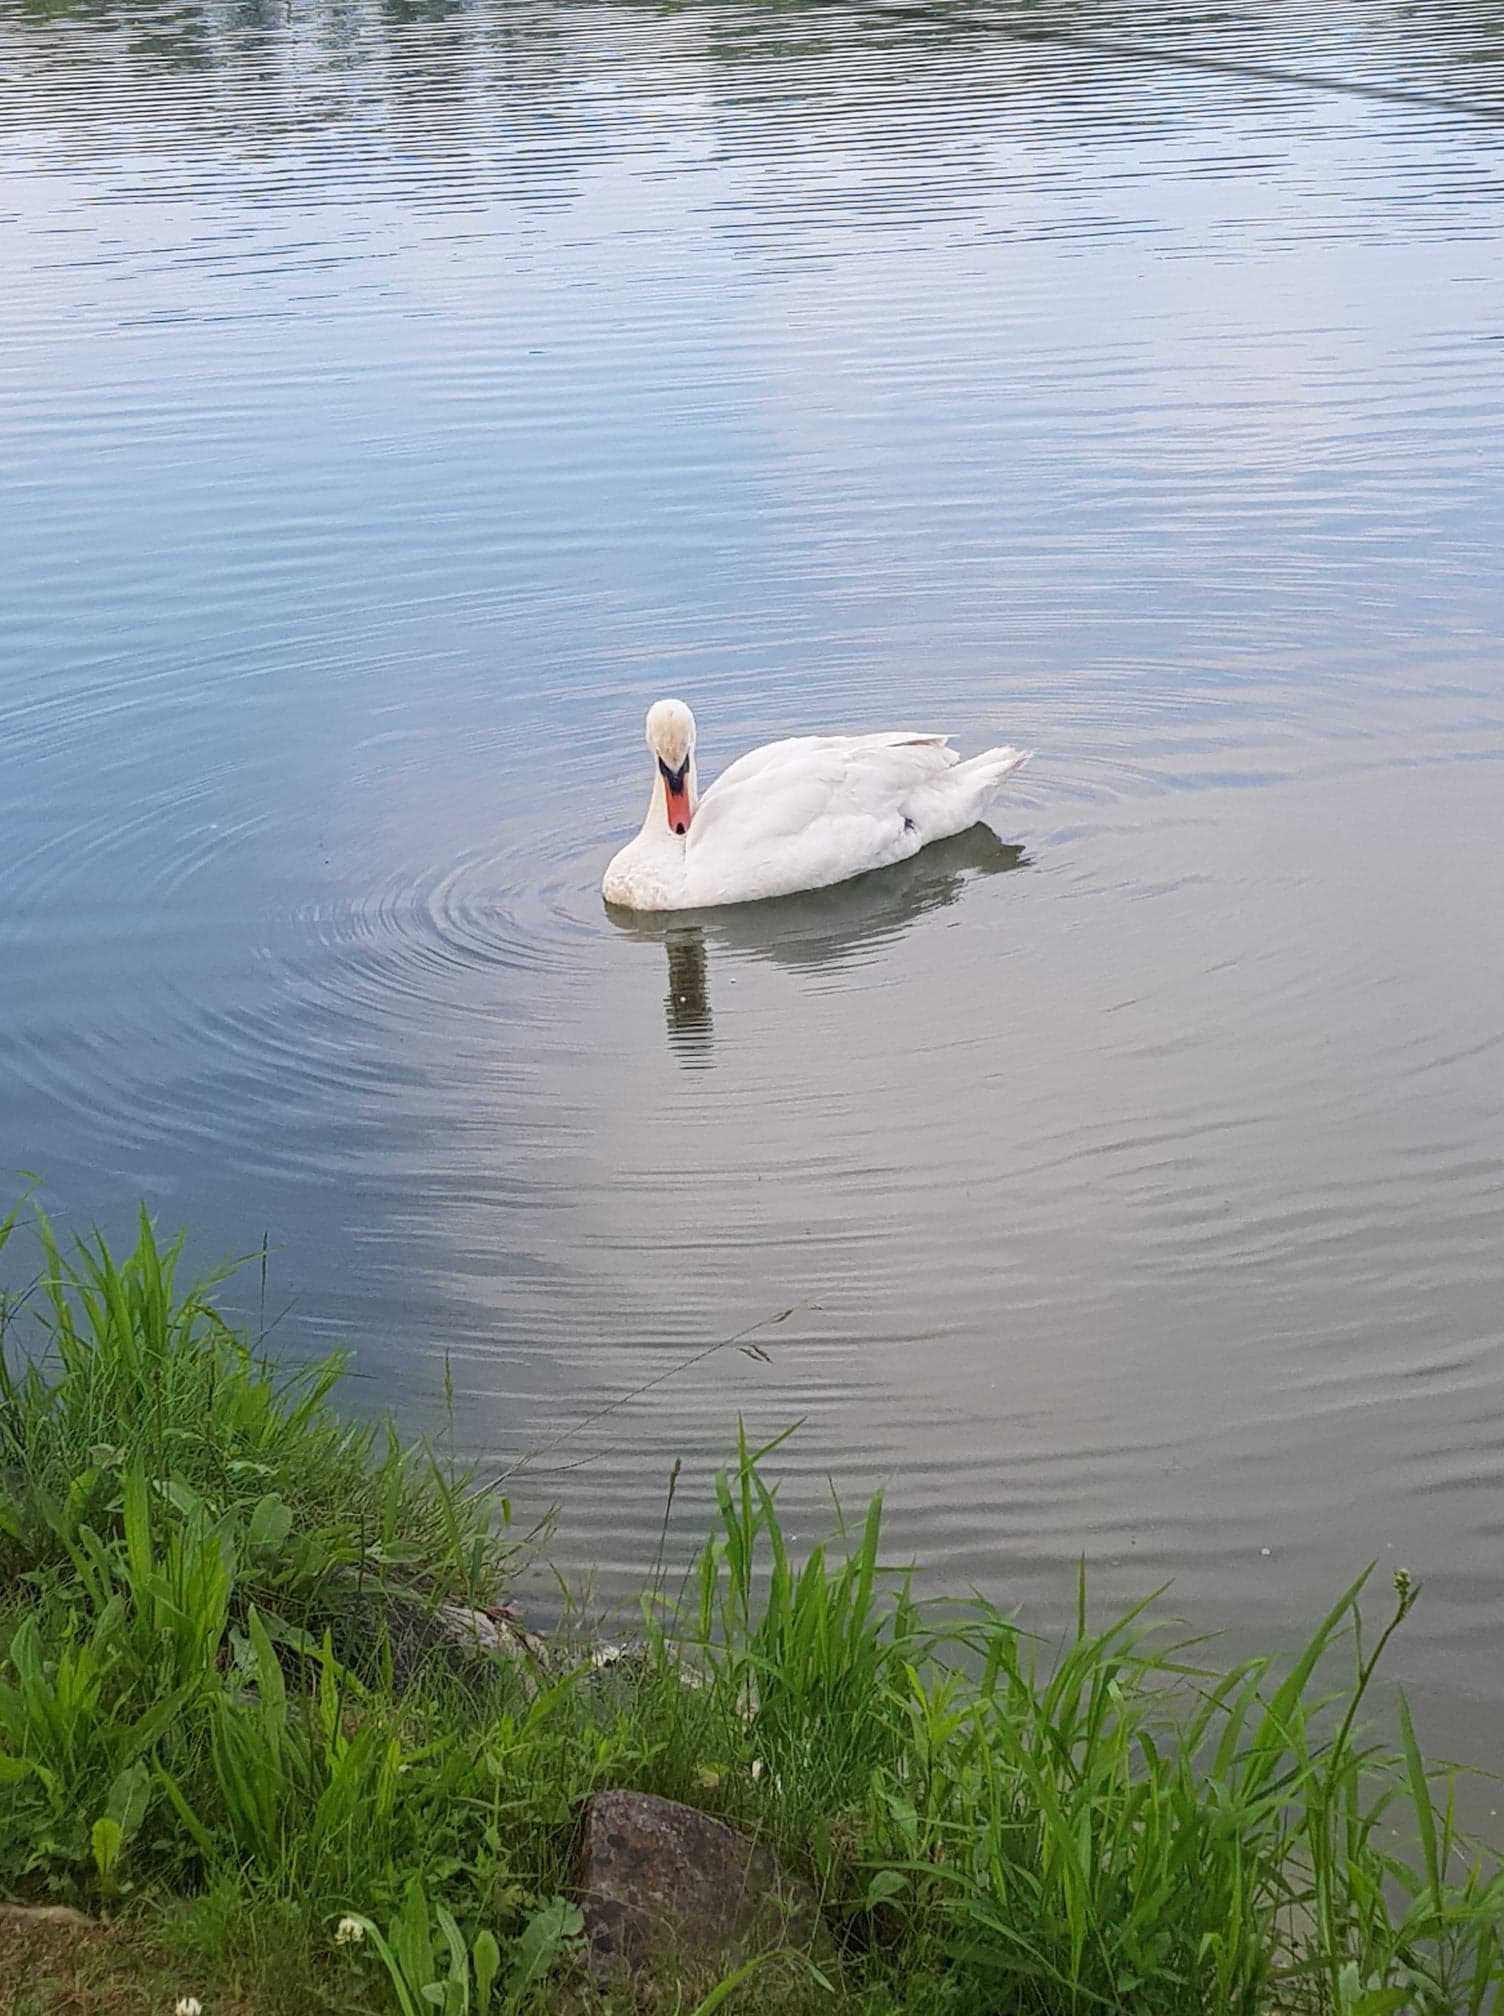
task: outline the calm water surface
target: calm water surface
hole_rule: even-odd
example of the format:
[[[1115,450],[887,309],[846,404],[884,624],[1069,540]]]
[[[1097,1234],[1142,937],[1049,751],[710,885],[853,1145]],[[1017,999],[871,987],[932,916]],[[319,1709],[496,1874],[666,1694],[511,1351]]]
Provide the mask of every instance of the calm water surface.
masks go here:
[[[564,1501],[559,1557],[619,1595],[654,1555],[669,1465],[685,1459],[673,1535],[687,1549],[739,1412],[758,1435],[805,1419],[782,1461],[795,1529],[823,1530],[825,1478],[851,1499],[887,1482],[895,1536],[934,1586],[974,1583],[1046,1626],[1064,1613],[1078,1554],[1112,1602],[1173,1576],[1180,1615],[1274,1637],[1308,1619],[1371,1557],[1430,1584],[1395,1671],[1428,1681],[1459,1748],[1504,1700],[1504,663],[1504,28],[1494,5],[937,7],[315,4],[18,2],[0,23],[0,1161],[37,1172],[60,1220],[123,1231],[138,1197],[206,1259],[272,1241],[268,1322],[296,1354],[352,1340],[366,1396],[432,1428],[450,1362],[461,1451],[499,1464],[544,1449],[519,1499]],[[598,875],[645,800],[644,705],[667,690],[696,705],[705,770],[779,731],[909,725],[1038,749],[982,833],[869,884],[687,925],[622,928],[602,911]],[[757,1358],[705,1346],[793,1306]]]

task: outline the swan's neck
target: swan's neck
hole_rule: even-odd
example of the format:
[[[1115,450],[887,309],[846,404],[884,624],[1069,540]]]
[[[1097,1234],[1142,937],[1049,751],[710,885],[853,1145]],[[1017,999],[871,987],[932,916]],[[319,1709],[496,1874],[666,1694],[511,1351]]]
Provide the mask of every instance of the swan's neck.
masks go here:
[[[674,833],[668,824],[667,796],[665,780],[655,764],[652,792],[642,829],[643,836],[669,840],[682,848],[685,837]],[[700,797],[694,759],[691,755],[687,781],[692,825],[693,815],[698,806]]]

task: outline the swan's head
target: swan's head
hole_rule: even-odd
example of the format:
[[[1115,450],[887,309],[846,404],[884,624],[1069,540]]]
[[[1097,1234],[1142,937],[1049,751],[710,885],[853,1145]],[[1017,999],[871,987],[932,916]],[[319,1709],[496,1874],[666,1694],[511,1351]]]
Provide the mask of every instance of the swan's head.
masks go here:
[[[676,699],[661,699],[651,707],[646,718],[646,742],[656,759],[664,790],[669,830],[681,835],[687,833],[692,815],[692,768],[696,729],[692,712],[686,704]]]

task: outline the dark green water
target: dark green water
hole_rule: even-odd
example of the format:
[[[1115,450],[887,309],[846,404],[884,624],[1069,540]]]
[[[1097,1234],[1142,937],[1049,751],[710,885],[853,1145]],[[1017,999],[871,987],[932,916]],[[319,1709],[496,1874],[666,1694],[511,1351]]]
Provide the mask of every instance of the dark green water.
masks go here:
[[[1063,1614],[1079,1553],[1114,1602],[1172,1576],[1181,1614],[1276,1635],[1311,1615],[1371,1556],[1430,1584],[1395,1670],[1430,1680],[1445,1742],[1504,1700],[1504,646],[1504,17],[1491,5],[870,7],[16,3],[0,28],[0,1162],[36,1172],[60,1221],[122,1230],[137,1197],[213,1257],[271,1239],[275,1338],[296,1354],[352,1339],[367,1396],[433,1426],[449,1358],[460,1448],[499,1462],[565,1435],[520,1498],[565,1497],[560,1554],[622,1590],[655,1552],[667,1469],[685,1459],[674,1535],[694,1531],[739,1411],[757,1433],[806,1418],[784,1459],[798,1531],[816,1531],[827,1473],[850,1498],[888,1482],[896,1539],[936,1585],[974,1582],[1044,1624]],[[695,704],[706,771],[772,733],[908,725],[1038,749],[981,838],[880,882],[678,932],[617,929],[598,902],[600,868],[642,814],[644,705],[666,691]],[[705,1345],[794,1304],[757,1359]]]

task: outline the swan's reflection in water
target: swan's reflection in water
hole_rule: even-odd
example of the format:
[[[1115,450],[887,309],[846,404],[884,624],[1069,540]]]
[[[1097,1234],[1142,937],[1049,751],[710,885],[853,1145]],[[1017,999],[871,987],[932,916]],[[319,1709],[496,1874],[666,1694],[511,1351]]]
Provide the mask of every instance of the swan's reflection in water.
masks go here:
[[[606,906],[613,923],[630,936],[663,942],[668,959],[668,990],[664,1001],[669,1049],[687,1066],[706,1066],[712,1061],[713,1025],[709,978],[713,948],[809,970],[831,970],[866,959],[928,912],[954,904],[970,879],[1004,873],[1028,865],[1024,849],[999,839],[991,828],[981,823],[962,834],[930,846],[908,861],[824,890],[702,912],[638,913]]]
[[[664,1001],[670,1049],[686,1064],[709,1063],[713,1037],[713,1018],[708,995],[708,964],[704,935],[696,924],[669,928],[663,933],[668,961],[668,990]]]

